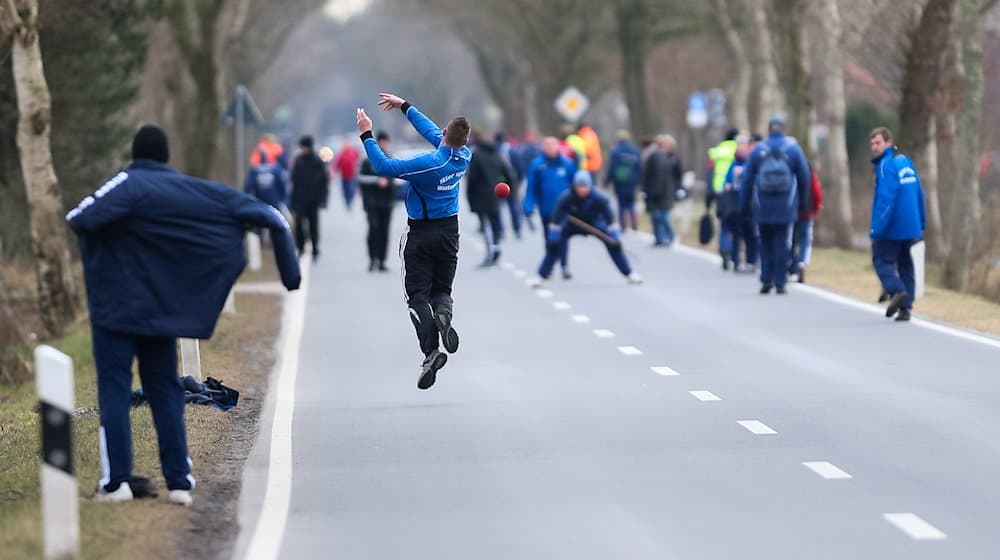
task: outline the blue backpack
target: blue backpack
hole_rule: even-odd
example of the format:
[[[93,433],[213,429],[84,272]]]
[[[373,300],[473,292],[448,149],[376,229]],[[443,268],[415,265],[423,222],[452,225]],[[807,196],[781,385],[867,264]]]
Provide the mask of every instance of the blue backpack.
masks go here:
[[[785,195],[792,191],[794,186],[794,178],[790,168],[788,157],[781,147],[771,147],[761,164],[758,176],[758,188],[760,193],[766,195]]]

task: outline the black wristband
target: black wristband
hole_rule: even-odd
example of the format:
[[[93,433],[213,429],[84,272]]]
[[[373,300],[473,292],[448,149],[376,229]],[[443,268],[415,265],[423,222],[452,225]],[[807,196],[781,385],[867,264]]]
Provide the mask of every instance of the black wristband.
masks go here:
[[[409,102],[405,101],[404,102],[401,106],[401,109],[404,114],[405,115],[410,107],[412,107],[412,106]]]
[[[361,141],[363,142],[368,139],[370,138],[374,138],[373,132],[371,130],[367,131],[366,131],[360,135]]]

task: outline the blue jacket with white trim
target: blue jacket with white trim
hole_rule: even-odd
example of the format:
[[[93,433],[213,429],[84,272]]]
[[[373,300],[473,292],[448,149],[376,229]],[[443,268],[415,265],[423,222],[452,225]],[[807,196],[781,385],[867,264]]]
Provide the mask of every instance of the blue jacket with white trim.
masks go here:
[[[377,175],[405,179],[410,185],[407,191],[405,203],[408,216],[415,220],[433,220],[457,215],[459,211],[459,183],[467,171],[472,155],[469,147],[453,148],[443,143],[443,130],[413,106],[406,103],[402,108],[414,129],[436,149],[409,159],[392,159],[383,153],[374,137],[369,132],[362,135],[367,156]]]
[[[524,213],[529,216],[534,212],[536,204],[540,215],[547,219],[551,216],[561,195],[569,189],[577,169],[576,163],[565,156],[559,155],[551,159],[541,153],[532,163],[527,175],[526,192],[523,204]]]
[[[235,280],[245,267],[244,232],[251,228],[264,227],[269,229],[282,282],[289,291],[299,288],[300,272],[289,227],[280,213],[268,204],[221,184],[183,175],[157,161],[138,159],[83,201],[65,217],[79,239],[91,321],[96,326],[124,334],[168,337],[209,338]]]
[[[893,146],[886,148],[881,156],[872,160],[875,167],[875,187],[871,217],[870,238],[877,240],[912,240],[922,238],[926,225],[925,200],[921,184],[913,163],[907,156],[897,153]]]

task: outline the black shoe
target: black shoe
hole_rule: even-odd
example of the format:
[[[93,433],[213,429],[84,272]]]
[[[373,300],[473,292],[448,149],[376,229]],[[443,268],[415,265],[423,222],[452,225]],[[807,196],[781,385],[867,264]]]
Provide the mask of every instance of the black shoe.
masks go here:
[[[895,321],[900,322],[906,322],[910,321],[911,317],[911,311],[908,309],[900,309],[897,316],[896,315]]]
[[[805,265],[800,263],[798,266],[797,272],[798,278],[798,282],[804,284],[805,282]]]
[[[907,292],[903,291],[892,295],[886,311],[886,317],[893,317],[900,309],[903,302],[908,296]]]
[[[132,476],[129,482],[131,488],[135,499],[150,498],[158,498],[158,491],[154,482],[149,478],[137,476]]]
[[[368,269],[369,272],[373,272],[378,268],[378,264],[377,260],[372,260],[370,261]]]
[[[769,294],[773,287],[774,287],[773,284],[768,282],[769,283],[763,283],[760,289],[760,294],[763,295]]]
[[[729,269],[729,260],[723,257],[722,262],[722,270],[724,271],[728,271]]]
[[[418,389],[425,390],[433,386],[436,381],[436,374],[447,363],[448,355],[438,350],[435,350],[426,357],[421,366],[421,373],[418,379],[417,385]]]
[[[776,294],[783,295],[787,293],[787,288],[783,285],[781,286],[777,286],[776,289]]]
[[[562,269],[562,276],[563,280],[570,280],[574,277],[568,269]]]
[[[312,260],[314,263],[318,261],[319,259],[319,254],[318,252],[314,252],[312,255]]]
[[[380,261],[380,263],[378,267],[378,271],[384,273],[390,272],[390,269],[384,264],[385,263]]]
[[[891,296],[889,293],[883,290],[880,294],[878,300],[879,303],[883,303],[889,300]]]
[[[497,264],[500,258],[501,254],[501,250],[498,248],[496,248],[492,257],[491,262],[493,265]]]
[[[456,331],[451,325],[452,319],[452,312],[445,310],[435,311],[434,320],[441,336],[441,341],[448,353],[456,353],[459,347],[459,337]]]

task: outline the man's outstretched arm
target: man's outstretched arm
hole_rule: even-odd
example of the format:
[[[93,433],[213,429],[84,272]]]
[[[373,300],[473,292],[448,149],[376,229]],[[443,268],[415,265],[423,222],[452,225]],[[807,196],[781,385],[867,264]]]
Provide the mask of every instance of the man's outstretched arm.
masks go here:
[[[435,148],[439,147],[443,139],[443,133],[441,128],[417,109],[402,98],[390,93],[380,93],[379,106],[387,111],[394,109],[401,109],[411,124],[417,132]]]

